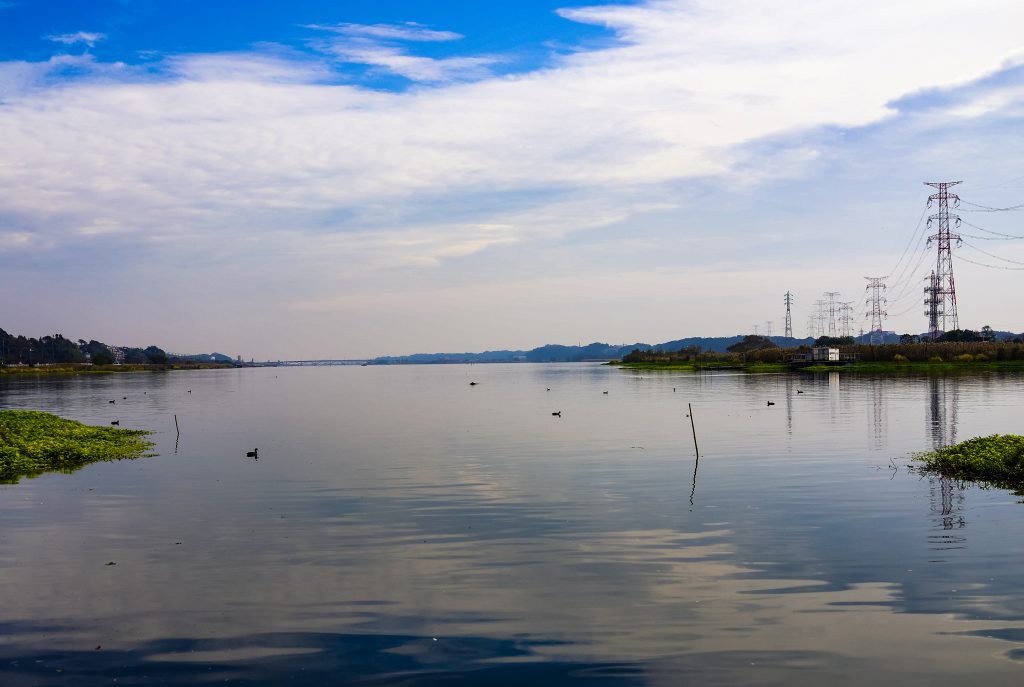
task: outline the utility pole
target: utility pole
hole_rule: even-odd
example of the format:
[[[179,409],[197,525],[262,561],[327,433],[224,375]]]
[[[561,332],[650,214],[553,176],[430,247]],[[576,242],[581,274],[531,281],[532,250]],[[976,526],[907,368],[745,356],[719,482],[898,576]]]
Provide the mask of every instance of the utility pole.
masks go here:
[[[960,180],[953,182],[925,182],[925,185],[935,188],[939,191],[928,197],[928,208],[934,201],[938,200],[938,213],[928,216],[928,228],[937,223],[937,233],[928,237],[928,245],[933,241],[937,241],[937,256],[936,269],[929,281],[929,286],[925,288],[926,297],[925,303],[928,307],[926,314],[929,319],[929,338],[935,340],[949,329],[958,329],[958,321],[955,286],[952,265],[952,242],[961,243],[961,237],[951,232],[950,223],[951,218],[957,228],[960,224],[960,217],[949,214],[949,202],[951,198],[956,208],[959,204],[959,196],[949,192],[949,187],[962,183]]]
[[[791,292],[787,291],[784,297],[786,308],[784,330],[784,336],[791,338],[793,337],[791,314],[791,306],[793,299]]]
[[[886,300],[883,294],[886,288],[884,282],[885,276],[881,277],[865,277],[869,283],[865,288],[870,297],[864,302],[872,307],[870,311],[871,317],[870,342],[873,345],[880,345],[883,341],[882,318],[888,314],[881,309]]]

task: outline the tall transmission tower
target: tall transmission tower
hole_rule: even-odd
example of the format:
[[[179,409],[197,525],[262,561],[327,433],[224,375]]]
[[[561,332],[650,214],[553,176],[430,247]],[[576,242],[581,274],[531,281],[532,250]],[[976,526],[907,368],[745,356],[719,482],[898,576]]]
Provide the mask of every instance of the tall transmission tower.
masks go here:
[[[831,292],[831,291],[824,294],[828,299],[828,335],[831,337],[835,337],[837,333],[836,330],[836,302],[835,298],[840,295],[840,292]]]
[[[808,337],[814,339],[818,338],[817,337],[816,331],[817,327],[817,316],[813,313],[808,316]]]
[[[816,330],[817,334],[815,338],[827,335],[827,327],[826,320],[827,316],[826,307],[826,301],[818,299],[815,303]]]
[[[938,277],[934,270],[930,274],[926,279],[928,285],[924,288],[925,296],[924,303],[927,309],[925,313],[928,318],[928,337],[933,340],[939,336],[939,313],[942,305],[941,300],[937,295],[940,290]]]
[[[883,341],[882,318],[888,314],[881,309],[886,302],[886,300],[883,294],[886,288],[883,280],[887,277],[864,277],[869,282],[865,289],[869,296],[865,303],[869,305],[871,318],[870,341],[871,345],[880,345]]]
[[[839,311],[839,329],[841,337],[848,337],[852,336],[851,332],[852,314],[852,310],[853,302],[840,302],[838,309]]]
[[[793,299],[791,292],[787,291],[784,297],[784,301],[786,306],[784,330],[784,336],[787,337],[792,338],[793,334],[792,327],[791,310],[791,306]]]
[[[934,201],[938,200],[938,213],[928,216],[928,228],[937,223],[937,233],[928,237],[928,244],[937,241],[937,255],[936,270],[925,290],[926,294],[925,303],[928,308],[926,314],[929,320],[929,338],[934,340],[950,329],[958,329],[958,322],[955,287],[952,265],[952,242],[961,243],[961,237],[951,232],[950,221],[952,220],[957,228],[960,224],[960,217],[949,213],[949,202],[951,198],[956,208],[959,204],[960,198],[955,194],[949,192],[949,188],[963,182],[925,182],[925,185],[935,188],[939,191],[929,196],[928,203],[929,208]]]

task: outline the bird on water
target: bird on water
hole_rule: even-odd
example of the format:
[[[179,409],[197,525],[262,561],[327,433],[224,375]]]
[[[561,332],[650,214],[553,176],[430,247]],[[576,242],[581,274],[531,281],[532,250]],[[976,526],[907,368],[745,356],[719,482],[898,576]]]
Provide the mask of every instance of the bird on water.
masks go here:
[[[258,459],[258,448],[256,448],[251,451],[246,452],[246,457],[251,457],[257,459]]]

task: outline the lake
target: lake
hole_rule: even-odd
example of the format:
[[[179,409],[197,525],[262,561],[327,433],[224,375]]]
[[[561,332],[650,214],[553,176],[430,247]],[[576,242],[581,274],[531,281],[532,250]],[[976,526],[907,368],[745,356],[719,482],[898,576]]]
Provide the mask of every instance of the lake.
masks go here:
[[[154,430],[155,457],[92,465],[72,474],[50,474],[0,487],[0,683],[7,685],[323,685],[559,684],[664,685],[1021,684],[1024,677],[1024,506],[1012,493],[920,476],[907,468],[910,453],[981,435],[1024,432],[1024,377],[1018,374],[920,377],[634,372],[593,364],[265,368],[0,380],[0,407],[44,410],[88,423]],[[688,403],[701,453],[696,462]]]

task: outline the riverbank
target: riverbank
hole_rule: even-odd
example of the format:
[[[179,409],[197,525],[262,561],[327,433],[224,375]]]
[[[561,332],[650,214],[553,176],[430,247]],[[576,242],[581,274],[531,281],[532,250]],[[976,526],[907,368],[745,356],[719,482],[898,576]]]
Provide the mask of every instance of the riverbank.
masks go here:
[[[8,366],[0,367],[0,377],[7,375],[60,375],[103,374],[137,372],[146,372],[209,369],[230,369],[238,366],[228,363],[197,362],[193,363],[152,364],[98,365],[82,364],[66,364],[23,366]]]
[[[0,483],[15,483],[21,477],[29,477],[52,471],[71,472],[93,462],[141,458],[153,444],[144,438],[150,432],[110,427],[96,427],[65,419],[45,412],[20,410],[2,410],[0,414]]]
[[[687,372],[708,371],[721,371],[730,370],[754,373],[777,372],[784,372],[790,369],[785,363],[743,363],[721,362],[655,362],[651,361],[639,362],[632,362],[610,361],[607,365],[634,370],[663,371],[683,371]]]
[[[753,373],[828,373],[917,374],[947,374],[951,373],[966,374],[981,372],[1004,371],[1024,371],[1024,360],[1008,360],[1007,361],[937,362],[856,362],[839,365],[817,365],[794,368],[785,363],[765,363],[761,362],[743,363],[657,362],[653,361],[637,362],[611,361],[608,365],[632,370],[697,372],[702,371],[732,370]]]

